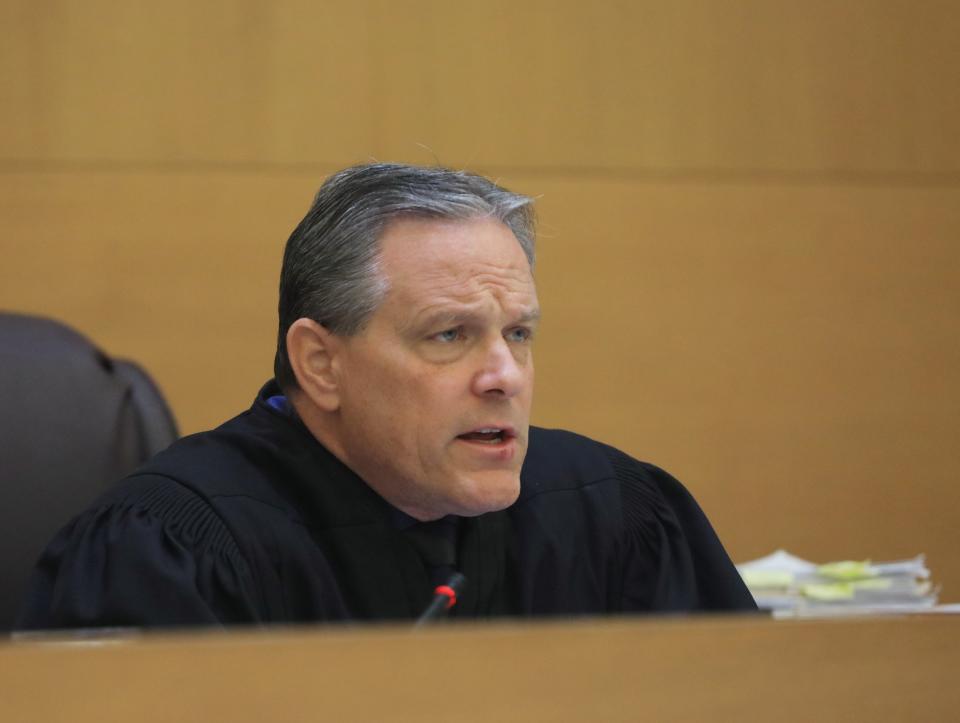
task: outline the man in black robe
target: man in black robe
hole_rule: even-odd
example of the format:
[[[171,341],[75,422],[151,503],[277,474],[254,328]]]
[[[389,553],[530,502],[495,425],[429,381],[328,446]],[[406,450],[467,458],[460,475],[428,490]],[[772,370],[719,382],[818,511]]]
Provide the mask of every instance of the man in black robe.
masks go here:
[[[625,612],[753,609],[753,602],[705,517],[687,491],[665,472],[577,434],[529,427],[533,382],[532,342],[540,313],[533,278],[534,240],[532,202],[479,176],[436,168],[373,164],[344,170],[325,181],[308,213],[288,240],[281,273],[276,378],[262,389],[251,409],[214,430],[182,439],[127,478],[64,528],[41,557],[19,627],[166,626],[413,618],[425,608],[437,587],[459,571],[468,581],[450,615],[457,617],[584,615]]]

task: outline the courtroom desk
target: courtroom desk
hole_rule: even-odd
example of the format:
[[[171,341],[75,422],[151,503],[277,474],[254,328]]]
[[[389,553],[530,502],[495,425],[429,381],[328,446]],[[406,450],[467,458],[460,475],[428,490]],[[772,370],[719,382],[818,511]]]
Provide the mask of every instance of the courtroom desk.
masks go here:
[[[0,721],[269,721],[607,721],[933,721],[960,720],[960,617],[931,617],[777,622],[759,617],[587,620],[562,623],[511,623],[450,625],[416,631],[396,627],[283,629],[274,631],[155,635],[97,645],[15,641],[0,646]]]

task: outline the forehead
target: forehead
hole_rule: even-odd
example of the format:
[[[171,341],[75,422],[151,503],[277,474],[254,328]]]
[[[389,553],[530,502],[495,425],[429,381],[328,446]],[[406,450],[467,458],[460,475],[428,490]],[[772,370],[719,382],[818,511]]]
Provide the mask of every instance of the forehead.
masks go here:
[[[418,307],[451,301],[469,304],[478,297],[494,295],[503,304],[529,306],[536,303],[534,282],[526,255],[510,229],[496,219],[444,220],[416,218],[401,218],[390,223],[380,238],[381,269],[388,282],[388,298]]]

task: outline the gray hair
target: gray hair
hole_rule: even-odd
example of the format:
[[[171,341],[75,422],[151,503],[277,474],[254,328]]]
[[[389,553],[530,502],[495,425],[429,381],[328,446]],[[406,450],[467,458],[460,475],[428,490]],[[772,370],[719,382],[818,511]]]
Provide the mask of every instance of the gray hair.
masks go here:
[[[376,163],[351,167],[334,174],[322,184],[309,211],[287,240],[281,272],[279,296],[279,333],[273,372],[283,390],[298,387],[286,351],[286,333],[293,322],[304,317],[313,319],[335,334],[348,336],[359,332],[387,294],[387,283],[379,268],[379,238],[389,221],[401,216],[462,220],[493,217],[512,230],[532,268],[534,264],[535,222],[532,198],[511,192],[479,175],[437,167],[420,167],[401,164]]]

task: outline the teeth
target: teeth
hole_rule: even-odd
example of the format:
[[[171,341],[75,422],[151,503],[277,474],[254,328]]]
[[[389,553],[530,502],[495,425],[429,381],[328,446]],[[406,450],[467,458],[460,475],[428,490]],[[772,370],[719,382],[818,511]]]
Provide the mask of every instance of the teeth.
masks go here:
[[[501,430],[498,428],[486,428],[478,430],[477,429],[477,433],[499,433]]]

